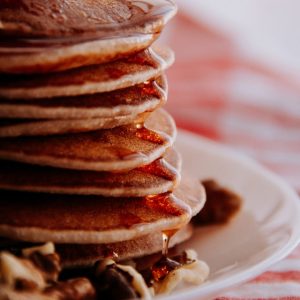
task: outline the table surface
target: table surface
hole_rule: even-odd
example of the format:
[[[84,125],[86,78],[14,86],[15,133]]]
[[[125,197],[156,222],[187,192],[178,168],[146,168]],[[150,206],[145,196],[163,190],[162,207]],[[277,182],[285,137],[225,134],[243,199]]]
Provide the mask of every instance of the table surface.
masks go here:
[[[169,97],[167,108],[175,118],[177,126],[191,131],[225,144],[254,158],[266,167],[281,176],[300,193],[300,87],[294,79],[285,76],[263,66],[240,57],[231,41],[197,21],[193,20],[188,16],[181,13],[170,23],[167,35],[168,44],[174,49],[176,56],[176,64],[168,71],[169,87]],[[219,299],[300,299],[300,245],[293,253],[256,278],[221,295]]]

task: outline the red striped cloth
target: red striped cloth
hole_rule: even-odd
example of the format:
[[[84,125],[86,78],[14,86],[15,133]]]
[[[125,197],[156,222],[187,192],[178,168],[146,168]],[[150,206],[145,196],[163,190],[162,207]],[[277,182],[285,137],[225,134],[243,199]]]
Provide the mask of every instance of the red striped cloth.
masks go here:
[[[284,177],[300,193],[300,87],[296,80],[284,76],[257,64],[241,58],[230,41],[201,24],[180,13],[172,23],[169,33],[169,44],[176,52],[176,63],[168,73],[170,91],[168,109],[174,117],[179,127],[195,132],[228,145],[254,158],[270,169]],[[300,246],[288,257],[263,274],[251,281],[227,292],[220,299],[296,299],[300,299]]]

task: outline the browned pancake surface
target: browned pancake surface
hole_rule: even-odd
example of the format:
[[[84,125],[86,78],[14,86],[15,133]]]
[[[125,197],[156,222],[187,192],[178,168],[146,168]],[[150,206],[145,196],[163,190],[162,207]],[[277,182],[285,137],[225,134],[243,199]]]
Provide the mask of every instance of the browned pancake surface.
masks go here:
[[[95,27],[111,24],[118,24],[129,20],[143,14],[143,11],[129,2],[124,0],[85,0],[81,1],[67,0],[51,0],[47,1],[41,0],[4,0],[0,2],[0,16],[2,24],[0,34],[5,35],[11,35],[15,37],[34,36],[58,36],[74,34],[80,34],[85,31],[95,30]]]
[[[136,114],[116,116],[114,117],[104,117],[68,119],[11,119],[0,119],[0,137],[39,136],[58,135],[72,133],[89,132],[98,130],[114,128],[120,126],[133,123],[141,119],[144,113],[136,115]]]
[[[149,47],[158,36],[166,23],[176,13],[176,6],[170,0],[146,1],[104,0],[85,0],[81,1],[71,0],[53,0],[49,1],[37,0],[2,0],[0,4],[0,36],[2,40],[0,51],[0,71],[7,73],[45,73],[74,68],[85,65],[89,65],[111,61],[132,54]]]
[[[104,93],[100,93],[89,95],[66,97],[60,97],[47,99],[32,100],[28,99],[24,101],[11,100],[7,101],[0,99],[0,117],[9,118],[50,118],[67,119],[93,117],[110,117],[124,115],[141,113],[147,110],[154,110],[158,105],[162,105],[166,100],[166,94],[167,88],[165,78],[157,78],[159,79],[115,91]]]
[[[28,75],[7,75],[9,74],[0,75],[0,98],[23,99],[42,98],[64,96],[70,96],[106,92],[128,87],[145,82],[161,75],[162,71],[172,64],[174,59],[173,52],[167,48],[160,48],[156,47],[153,49],[150,48],[122,59],[108,63],[92,65],[55,73],[38,74]]]
[[[28,76],[20,75],[1,75],[0,87],[26,88],[54,86],[61,87],[71,85],[80,85],[89,82],[93,82],[95,83],[108,81],[112,79],[117,79],[125,75],[142,71],[151,68],[155,68],[159,62],[155,60],[155,56],[148,50],[146,50],[111,63],[88,66],[66,71],[46,74],[26,75]]]
[[[130,240],[108,244],[86,244],[82,245],[78,244],[55,244],[55,251],[59,254],[61,263],[64,268],[82,267],[91,266],[96,262],[104,258],[111,257],[118,261],[148,255],[157,252],[161,252],[162,248],[162,235],[161,231],[153,232],[153,233]],[[0,237],[0,251],[9,251],[18,254],[23,249],[36,246],[36,244],[3,238]],[[190,238],[193,232],[193,227],[190,225],[186,225],[173,235],[170,240],[169,247],[172,247]]]
[[[147,152],[157,144],[164,144],[165,140],[153,132],[149,132],[146,140],[139,138],[139,130],[133,125],[129,125],[108,130],[104,130],[85,133],[62,135],[59,136],[18,138],[19,139],[7,138],[1,140],[1,150],[16,152],[21,152],[25,154],[39,156],[50,156],[54,158],[59,158],[78,159],[89,162],[106,161],[112,161],[119,158],[124,160],[128,156],[141,152]],[[153,142],[150,140],[152,135]]]
[[[91,266],[92,265],[99,260],[107,257],[115,255],[114,260],[122,260],[134,258],[152,254],[156,252],[161,252],[162,248],[162,233],[160,232],[154,232],[149,235],[127,241],[109,244],[89,244],[85,245],[75,244],[56,244],[55,249],[60,256],[63,267]],[[192,226],[186,226],[178,231],[170,240],[169,247],[172,247],[179,243],[181,243],[191,237],[192,233]]]
[[[1,25],[0,35],[16,37],[56,37],[80,35],[89,32],[97,32],[100,37],[107,36],[121,32],[128,28],[132,28],[132,33],[136,33],[138,25],[145,27],[143,32],[152,33],[156,31],[160,31],[158,16],[162,18],[174,9],[174,5],[167,1],[157,1],[153,3],[146,1],[104,0],[85,0],[81,1],[71,0],[52,0],[48,1],[40,0],[2,0],[0,3],[0,11]],[[152,21],[158,23],[154,28],[147,28],[145,25]]]
[[[155,112],[146,120],[145,127],[139,127],[134,124],[115,128],[107,130],[102,130],[91,132],[74,134],[40,137],[4,138],[0,140],[0,158],[9,159],[25,162],[58,167],[63,167],[75,169],[102,170],[112,170],[131,169],[143,164],[147,164],[163,155],[167,148],[171,146],[175,138],[176,132],[174,122],[166,112],[160,110]]]
[[[115,199],[94,196],[58,195],[9,192],[1,191],[0,209],[0,221],[1,225],[7,225],[15,227],[38,228],[59,231],[69,230],[82,231],[101,231],[119,229],[128,229],[134,226],[141,225],[162,220],[168,220],[173,217],[180,217],[186,215],[186,209],[178,203],[174,197],[169,194],[164,194],[155,199],[150,197],[138,198],[113,198]]]
[[[108,196],[145,196],[149,194],[154,194],[163,193],[174,189],[180,178],[179,174],[181,163],[178,154],[173,150],[163,159],[159,159],[148,165],[124,173],[70,170],[47,167],[42,167],[14,162],[0,161],[0,188],[12,190],[20,190],[38,192],[60,193],[73,194],[94,194]]]
[[[145,83],[111,92],[89,95],[62,97],[50,98],[35,100],[37,99],[23,99],[27,101],[22,103],[22,99],[18,100],[8,100],[0,99],[0,104],[2,105],[6,104],[15,105],[23,105],[27,106],[34,105],[38,107],[43,107],[47,108],[51,107],[55,108],[66,107],[93,108],[101,107],[106,108],[112,108],[121,105],[137,105],[149,100],[149,96],[161,97],[161,90],[157,86],[154,81],[150,81]]]
[[[176,228],[180,228],[190,220],[191,216],[196,214],[202,207],[205,201],[205,196],[203,188],[200,184],[189,179],[185,184],[189,189],[180,187],[173,194],[169,193],[138,198],[108,198],[97,196],[85,196],[44,194],[1,191],[0,196],[0,236],[9,238],[34,242],[43,242],[51,240],[56,243],[77,243],[81,244],[110,243],[128,240],[156,231]]]

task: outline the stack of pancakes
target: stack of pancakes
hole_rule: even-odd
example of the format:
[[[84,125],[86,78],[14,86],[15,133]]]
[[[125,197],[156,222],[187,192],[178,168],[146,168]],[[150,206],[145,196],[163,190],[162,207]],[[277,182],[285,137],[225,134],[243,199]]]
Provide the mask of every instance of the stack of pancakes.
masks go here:
[[[185,240],[191,235],[191,228],[186,226],[192,217],[202,208],[205,198],[204,190],[197,180],[181,178],[181,159],[173,145],[176,133],[176,127],[170,115],[161,108],[167,98],[167,85],[164,72],[173,62],[173,52],[167,48],[159,48],[151,45],[159,35],[165,24],[176,11],[175,5],[168,0],[148,1],[101,0],[96,1],[22,0],[21,4],[14,1],[0,1],[1,28],[0,69],[0,232],[2,246],[54,242],[65,267],[90,265],[101,258],[112,256],[119,260],[141,256],[159,251],[162,247],[162,232],[166,236],[174,235],[170,242],[170,247]]]

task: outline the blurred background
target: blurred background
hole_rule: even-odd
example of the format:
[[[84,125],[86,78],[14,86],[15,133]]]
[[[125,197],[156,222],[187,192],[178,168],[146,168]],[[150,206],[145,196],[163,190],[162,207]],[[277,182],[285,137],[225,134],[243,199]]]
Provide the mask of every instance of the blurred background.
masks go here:
[[[300,17],[300,0],[227,0],[223,1],[211,0],[176,0],[180,10],[169,26],[164,36],[170,46],[175,50],[176,62],[168,73],[170,94],[167,108],[174,116],[178,126],[222,143],[251,156],[282,176],[300,192]]]

